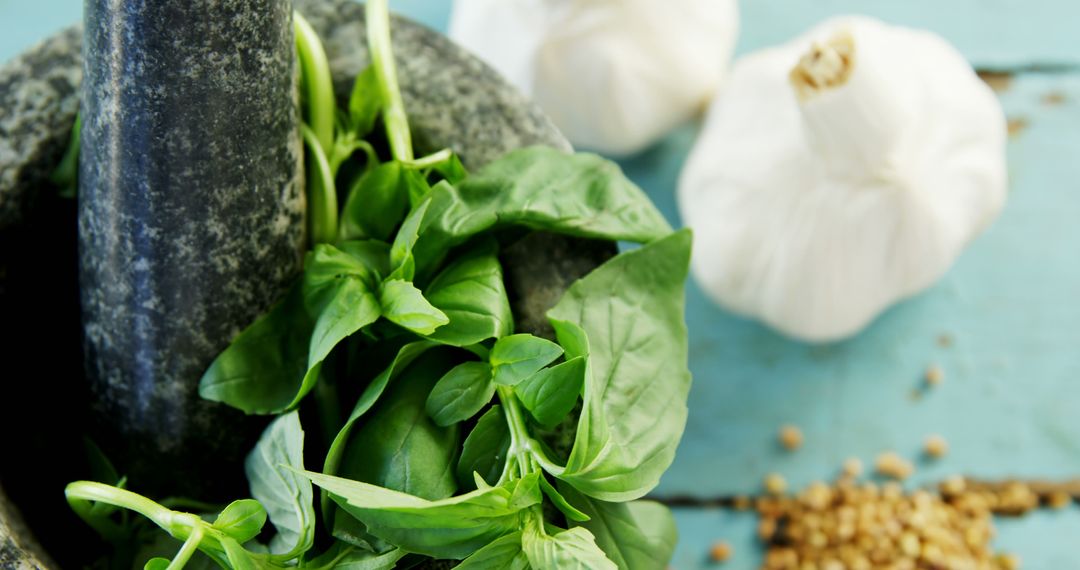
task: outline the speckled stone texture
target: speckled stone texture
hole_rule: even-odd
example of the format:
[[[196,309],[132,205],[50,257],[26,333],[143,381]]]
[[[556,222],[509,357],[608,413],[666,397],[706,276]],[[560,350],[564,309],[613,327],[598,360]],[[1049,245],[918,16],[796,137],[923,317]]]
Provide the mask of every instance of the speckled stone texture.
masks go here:
[[[0,230],[8,227],[25,216],[38,188],[45,183],[66,147],[78,105],[78,89],[82,79],[81,54],[81,28],[72,27],[29,50],[0,68]]]
[[[242,491],[242,473],[233,479],[221,473],[221,466],[238,466],[259,431],[240,412],[199,398],[197,385],[204,371],[230,340],[277,299],[302,267],[304,192],[300,179],[291,1],[279,0],[87,0],[85,13],[82,153],[80,157],[79,206],[80,282],[88,375],[106,449],[119,457],[136,489],[210,498]]]

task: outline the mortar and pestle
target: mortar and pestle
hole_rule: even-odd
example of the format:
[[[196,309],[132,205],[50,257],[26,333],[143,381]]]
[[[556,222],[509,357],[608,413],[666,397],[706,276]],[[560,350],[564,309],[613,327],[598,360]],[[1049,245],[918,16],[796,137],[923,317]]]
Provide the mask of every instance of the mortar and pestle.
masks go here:
[[[304,194],[295,81],[292,9],[302,12],[325,43],[339,100],[347,100],[354,78],[368,63],[362,5],[342,0],[160,0],[155,2],[86,0],[86,33],[79,27],[63,30],[0,68],[0,276],[0,310],[8,333],[0,351],[6,363],[3,459],[0,463],[0,568],[54,568],[86,565],[102,548],[63,501],[63,485],[89,472],[85,439],[89,435],[129,478],[131,489],[150,494],[173,493],[213,502],[243,491],[242,458],[266,421],[200,399],[196,390],[203,371],[236,334],[268,308],[300,270],[304,248]],[[417,151],[453,148],[471,170],[514,148],[538,143],[569,150],[569,145],[542,113],[492,70],[436,32],[395,17],[392,41]],[[518,329],[550,337],[544,315],[569,284],[615,253],[614,244],[533,232],[502,254]],[[78,199],[60,196],[49,179],[67,147],[77,110],[83,118]]]

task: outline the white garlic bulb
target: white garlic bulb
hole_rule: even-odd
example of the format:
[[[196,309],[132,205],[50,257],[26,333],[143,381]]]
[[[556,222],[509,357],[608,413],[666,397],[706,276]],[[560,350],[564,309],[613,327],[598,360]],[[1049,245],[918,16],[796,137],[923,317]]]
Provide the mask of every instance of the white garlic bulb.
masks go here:
[[[958,52],[938,36],[861,17],[833,19],[790,43],[746,56],[735,64],[723,91],[710,108],[704,129],[683,170],[677,193],[682,220],[695,231],[693,270],[696,280],[713,300],[739,314],[757,318],[792,337],[812,341],[837,340],[857,333],[887,307],[930,286],[946,272],[964,247],[999,214],[1006,196],[1006,122],[998,100]]]
[[[736,0],[470,0],[455,0],[450,23],[450,36],[495,67],[526,94],[534,98],[573,144],[609,154],[627,155],[641,150],[698,113],[708,102],[722,80],[733,52],[738,26],[738,13]]]

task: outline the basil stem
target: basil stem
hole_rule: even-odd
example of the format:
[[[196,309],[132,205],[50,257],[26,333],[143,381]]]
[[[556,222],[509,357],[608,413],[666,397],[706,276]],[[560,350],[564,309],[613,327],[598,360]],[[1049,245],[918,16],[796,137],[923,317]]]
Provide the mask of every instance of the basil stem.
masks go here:
[[[381,97],[384,102],[383,119],[393,159],[401,161],[411,161],[414,157],[408,121],[398,83],[391,43],[389,13],[386,0],[367,0],[366,5],[366,19],[369,49]]]
[[[298,12],[294,12],[295,41],[303,79],[301,85],[306,103],[307,115],[305,119],[325,153],[333,148],[336,105],[331,74],[326,54],[317,34],[307,21]]]

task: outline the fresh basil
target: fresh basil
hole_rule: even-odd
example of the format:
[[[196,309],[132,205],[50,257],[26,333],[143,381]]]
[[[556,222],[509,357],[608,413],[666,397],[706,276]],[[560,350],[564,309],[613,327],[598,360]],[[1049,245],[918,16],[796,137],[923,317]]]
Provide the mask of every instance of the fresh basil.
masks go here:
[[[664,567],[672,557],[678,537],[675,521],[669,509],[663,505],[650,501],[635,501],[624,503],[612,503],[596,500],[576,491],[571,485],[560,483],[558,488],[588,516],[588,520],[574,523],[588,530],[594,535],[596,542],[609,558],[622,570],[635,570],[649,568],[659,569]]]
[[[315,517],[313,502],[313,491],[310,481],[295,471],[303,468],[304,433],[301,427],[298,412],[294,411],[278,418],[267,427],[245,463],[245,471],[249,481],[252,495],[266,510],[263,519],[268,515],[278,533],[270,542],[270,552],[276,554],[287,553],[286,558],[293,558],[309,550],[314,543]],[[232,535],[242,543],[250,539]]]
[[[597,545],[593,536],[586,528],[578,527],[552,534],[548,534],[534,525],[523,532],[522,539],[522,547],[532,567],[536,570],[616,570],[617,566],[611,561]]]
[[[396,279],[385,281],[380,288],[378,302],[381,306],[385,318],[405,329],[421,335],[430,335],[437,329],[449,322],[448,317],[441,311],[433,306],[411,282]]]
[[[522,549],[520,532],[513,532],[495,540],[472,554],[456,567],[457,570],[489,570],[495,568],[509,570],[530,570],[530,565],[527,557]]]
[[[548,340],[527,334],[515,334],[498,340],[491,350],[490,361],[494,371],[494,381],[500,385],[513,386],[532,375],[561,356],[564,348]]]
[[[645,243],[662,237],[671,232],[670,226],[641,189],[628,180],[615,164],[596,155],[584,154],[570,155],[558,150],[539,146],[513,151],[492,162],[457,185],[441,184],[434,186],[431,193],[432,202],[422,227],[415,254],[421,267],[429,267],[438,263],[451,248],[482,232],[507,225],[516,225],[578,236]]]
[[[502,269],[492,245],[488,244],[476,248],[457,259],[440,272],[426,288],[424,294],[431,304],[447,316],[450,321],[427,337],[433,340],[455,346],[468,346],[493,338],[500,338],[509,334],[513,324],[510,306],[504,282]]]
[[[212,524],[213,528],[221,531],[239,542],[246,542],[258,535],[267,519],[267,512],[257,500],[249,499],[243,499],[229,504],[217,517]]]
[[[492,370],[490,364],[483,362],[467,362],[458,365],[440,378],[431,391],[426,402],[426,412],[438,426],[448,426],[471,418],[490,402],[495,392],[495,386],[492,380]]]
[[[548,313],[561,343],[576,346],[572,355],[585,349],[588,361],[584,387],[584,405],[575,442],[564,470],[555,474],[586,495],[609,501],[624,501],[639,498],[654,488],[671,462],[685,426],[691,377],[687,367],[687,335],[684,320],[684,283],[688,270],[691,236],[689,230],[683,230],[634,250],[618,255],[570,287],[560,302]]]
[[[497,484],[503,472],[510,444],[510,433],[500,405],[494,405],[479,419],[465,441],[458,461],[456,473],[460,488],[476,489],[474,473],[489,485]]]
[[[581,393],[587,362],[585,357],[579,356],[558,365],[540,370],[519,383],[514,388],[515,394],[537,423],[545,427],[551,428],[563,420],[573,409]]]

